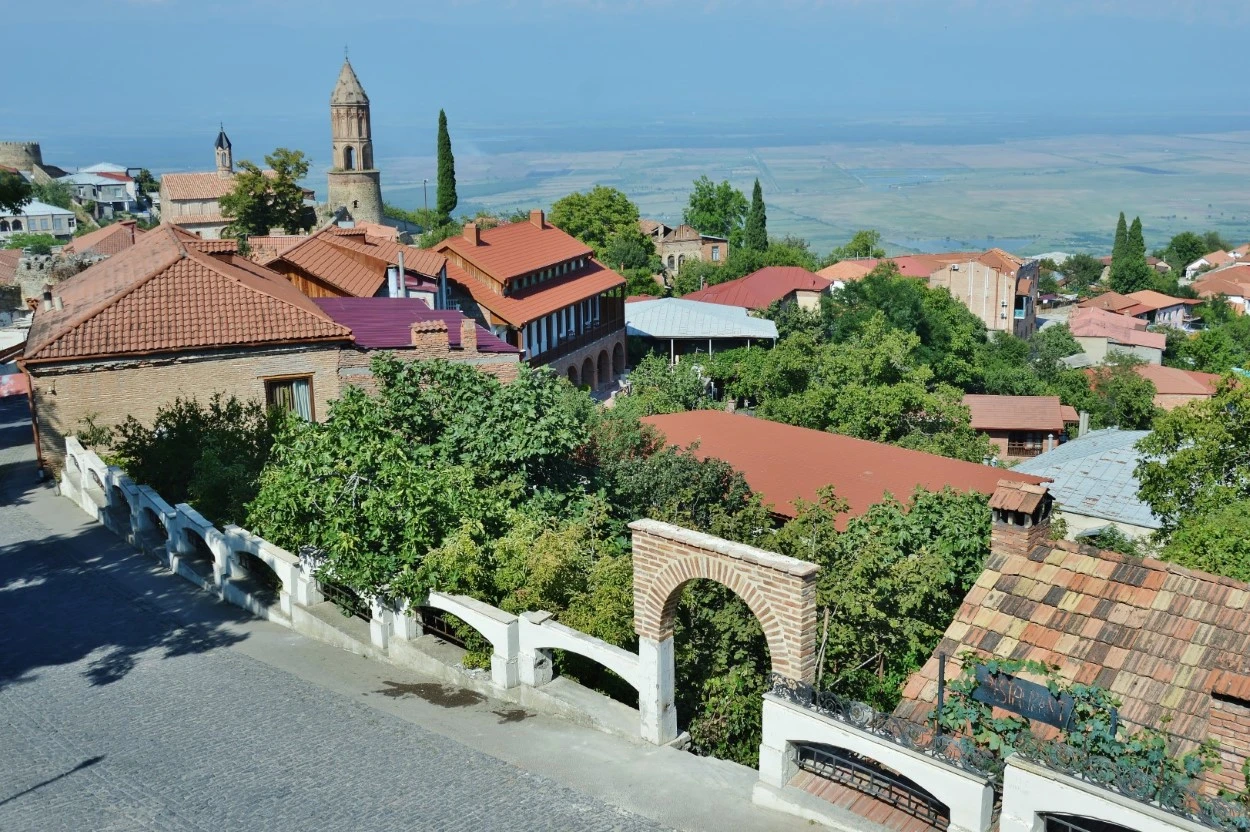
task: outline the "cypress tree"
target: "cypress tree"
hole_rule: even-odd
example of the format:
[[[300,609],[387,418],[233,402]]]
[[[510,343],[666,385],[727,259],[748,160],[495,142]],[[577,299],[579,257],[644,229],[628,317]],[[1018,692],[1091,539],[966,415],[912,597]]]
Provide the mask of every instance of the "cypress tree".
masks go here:
[[[743,246],[747,249],[762,252],[768,249],[768,241],[766,225],[766,212],[760,182],[756,178],[754,186],[751,205],[746,218],[743,233]]]
[[[1110,278],[1113,285],[1117,282],[1117,278],[1124,266],[1127,242],[1127,225],[1124,213],[1120,212],[1115,234],[1110,271]]]
[[[440,217],[445,221],[449,220],[452,212],[458,204],[456,185],[454,158],[447,126],[445,111],[440,109],[438,124],[437,153],[437,182],[436,209]]]

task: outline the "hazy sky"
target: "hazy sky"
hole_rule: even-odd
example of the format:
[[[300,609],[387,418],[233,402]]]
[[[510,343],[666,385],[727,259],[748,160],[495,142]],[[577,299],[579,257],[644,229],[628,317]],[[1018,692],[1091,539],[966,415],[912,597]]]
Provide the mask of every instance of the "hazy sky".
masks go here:
[[[232,134],[324,133],[327,100],[346,46],[373,102],[375,129],[388,133],[380,154],[399,152],[409,137],[423,148],[430,143],[437,110],[445,106],[453,125],[492,128],[539,123],[636,123],[641,120],[800,116],[892,119],[927,114],[955,120],[975,114],[1069,119],[1094,115],[1175,115],[1178,130],[1199,128],[1202,114],[1245,113],[1250,51],[1241,47],[1250,31],[1250,4],[1240,0],[515,0],[59,0],[51,18],[45,4],[0,0],[0,22],[11,79],[0,96],[0,139],[39,138],[54,145],[65,136],[199,136],[224,121]]]

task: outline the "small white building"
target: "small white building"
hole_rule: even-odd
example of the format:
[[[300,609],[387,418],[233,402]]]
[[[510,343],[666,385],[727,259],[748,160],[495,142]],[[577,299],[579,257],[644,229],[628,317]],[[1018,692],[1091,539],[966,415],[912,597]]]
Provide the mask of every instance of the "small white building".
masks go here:
[[[70,186],[77,201],[81,204],[89,201],[95,203],[103,216],[113,216],[115,212],[136,212],[141,209],[137,184],[122,166],[109,163],[100,163],[80,170],[59,179]]]
[[[5,241],[15,233],[49,234],[61,238],[68,239],[72,237],[77,229],[77,222],[73,211],[33,200],[14,213],[0,211],[0,242]]]

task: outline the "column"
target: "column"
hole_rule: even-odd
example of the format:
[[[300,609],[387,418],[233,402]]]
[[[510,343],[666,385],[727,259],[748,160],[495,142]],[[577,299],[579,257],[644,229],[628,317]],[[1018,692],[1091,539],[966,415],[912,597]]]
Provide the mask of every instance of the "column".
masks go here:
[[[639,637],[639,705],[642,738],[656,745],[663,745],[676,739],[678,735],[676,710],[674,700],[675,664],[673,639],[671,635],[661,640]]]

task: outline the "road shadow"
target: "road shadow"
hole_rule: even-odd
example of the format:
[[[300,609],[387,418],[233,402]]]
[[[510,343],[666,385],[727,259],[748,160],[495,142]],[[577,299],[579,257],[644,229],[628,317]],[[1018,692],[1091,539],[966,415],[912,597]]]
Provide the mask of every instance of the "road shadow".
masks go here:
[[[84,760],[72,768],[58,775],[54,776],[1,800],[0,806],[2,806],[69,776],[77,772],[95,765],[104,759],[104,755],[98,755]]]

